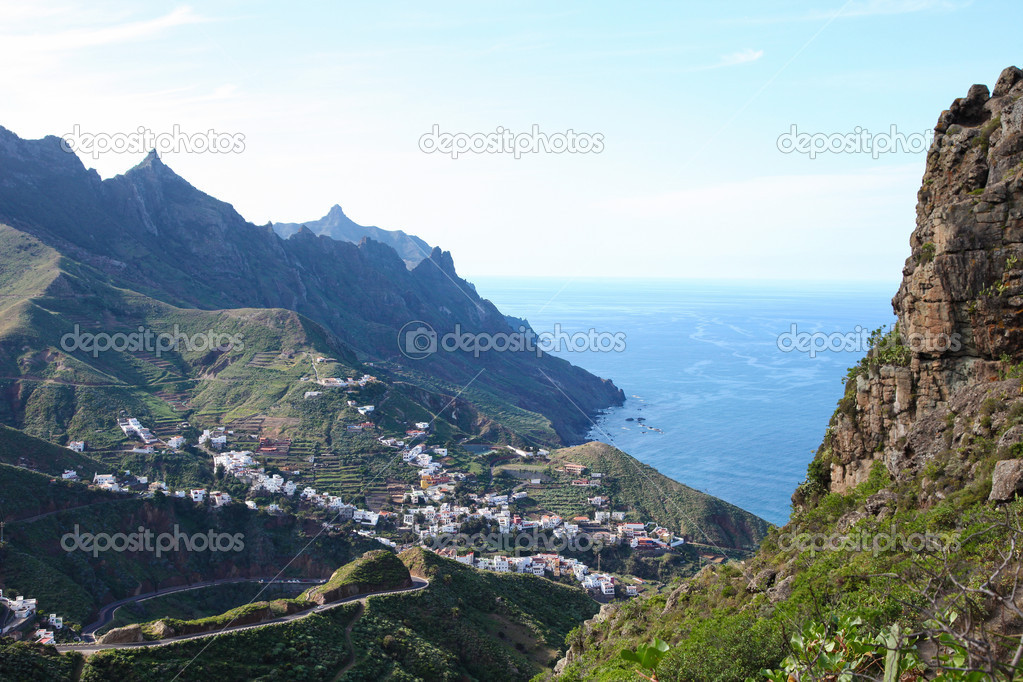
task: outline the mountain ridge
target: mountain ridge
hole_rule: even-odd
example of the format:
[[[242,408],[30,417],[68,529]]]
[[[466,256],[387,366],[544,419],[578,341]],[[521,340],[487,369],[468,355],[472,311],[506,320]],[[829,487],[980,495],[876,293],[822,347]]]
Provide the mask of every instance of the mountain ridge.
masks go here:
[[[232,206],[198,190],[153,155],[123,174],[104,180],[60,147],[57,137],[25,142],[6,129],[0,131],[0,159],[7,170],[7,181],[0,186],[0,221],[31,235],[68,258],[88,266],[109,283],[179,307],[205,309],[260,307],[293,309],[322,325],[366,360],[393,363],[409,371],[434,376],[459,388],[472,384],[497,394],[507,394],[517,406],[548,415],[564,442],[580,442],[591,426],[590,415],[624,400],[624,394],[613,384],[553,356],[531,357],[526,353],[489,353],[477,358],[461,353],[436,353],[420,361],[410,361],[404,354],[397,331],[412,321],[422,322],[440,334],[456,329],[492,334],[513,332],[502,314],[455,271],[451,254],[436,247],[412,271],[391,247],[370,239],[355,244],[301,230],[284,241],[270,228],[249,224]],[[560,391],[568,392],[580,409],[563,403]]]
[[[275,232],[286,240],[304,228],[318,236],[324,235],[339,241],[346,241],[358,244],[364,239],[369,238],[392,247],[406,263],[410,270],[429,257],[434,248],[417,236],[408,234],[401,230],[387,230],[374,226],[365,226],[357,224],[346,215],[339,204],[334,204],[323,218],[302,222],[276,222],[271,224]]]

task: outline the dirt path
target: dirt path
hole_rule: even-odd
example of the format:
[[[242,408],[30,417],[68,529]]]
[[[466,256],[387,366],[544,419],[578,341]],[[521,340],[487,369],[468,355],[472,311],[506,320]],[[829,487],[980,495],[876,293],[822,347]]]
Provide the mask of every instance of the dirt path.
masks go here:
[[[356,656],[354,646],[351,639],[351,633],[356,623],[360,620],[366,609],[366,599],[359,600],[360,606],[359,611],[355,617],[345,630],[345,635],[346,643],[350,653],[350,660],[333,678],[332,682],[339,682],[348,671],[353,667],[356,662]]]

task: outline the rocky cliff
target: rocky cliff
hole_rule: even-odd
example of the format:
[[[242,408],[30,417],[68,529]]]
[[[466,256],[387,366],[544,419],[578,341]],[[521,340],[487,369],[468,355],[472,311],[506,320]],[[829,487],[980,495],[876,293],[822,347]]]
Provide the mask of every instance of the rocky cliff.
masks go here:
[[[846,392],[822,446],[822,482],[833,492],[845,492],[866,480],[874,461],[881,460],[893,476],[917,467],[925,457],[913,428],[938,408],[947,408],[957,394],[980,382],[992,381],[1023,353],[1023,126],[1023,71],[1013,66],[1003,71],[992,92],[984,85],[973,85],[965,97],[956,99],[939,117],[918,196],[916,226],[910,240],[912,250],[903,270],[903,281],[892,303],[898,319],[897,334],[886,337],[861,366],[851,370]]]

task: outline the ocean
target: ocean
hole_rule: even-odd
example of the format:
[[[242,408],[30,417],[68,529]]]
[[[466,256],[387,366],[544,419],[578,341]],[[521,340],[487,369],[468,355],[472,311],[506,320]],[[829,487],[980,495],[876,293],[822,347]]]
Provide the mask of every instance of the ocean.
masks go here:
[[[789,518],[791,493],[802,480],[843,390],[842,377],[863,356],[866,331],[895,322],[890,302],[898,283],[782,283],[675,280],[618,280],[484,277],[473,280],[480,295],[493,301],[504,314],[527,319],[537,333],[554,332],[557,324],[567,334],[593,331],[603,335],[605,351],[560,350],[553,353],[613,382],[627,394],[626,404],[597,418],[589,438],[612,444],[677,481],[726,500],[779,525]],[[812,345],[831,344],[831,349],[816,353],[792,348],[793,326]]]

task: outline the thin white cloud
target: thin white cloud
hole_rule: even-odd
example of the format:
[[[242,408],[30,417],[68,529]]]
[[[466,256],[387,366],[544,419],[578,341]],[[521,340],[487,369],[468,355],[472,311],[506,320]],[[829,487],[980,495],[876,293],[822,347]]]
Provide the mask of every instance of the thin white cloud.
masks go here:
[[[847,0],[846,4],[830,9],[817,9],[797,14],[787,14],[739,17],[724,19],[720,23],[753,25],[760,24],[774,24],[796,22],[814,22],[832,19],[851,19],[884,16],[894,16],[930,12],[950,12],[963,9],[973,5],[972,0]]]
[[[706,71],[737,66],[754,62],[762,58],[764,54],[764,50],[755,50],[751,48],[745,48],[745,49],[723,55],[715,63],[695,66],[682,70],[686,72],[695,72]]]
[[[725,55],[721,59],[718,65],[722,67],[736,65],[753,62],[759,60],[764,54],[764,50],[754,50],[749,48],[740,51]]]
[[[964,7],[969,3],[946,0],[854,0],[846,5],[841,12],[839,16],[850,17],[865,17],[872,16],[906,14],[930,11],[950,11]]]
[[[47,33],[9,35],[0,35],[0,44],[5,52],[18,54],[48,52],[61,52],[119,44],[147,39],[158,35],[172,28],[205,22],[207,19],[197,14],[188,6],[183,6],[157,18],[139,21],[118,23],[105,26],[76,28]]]

